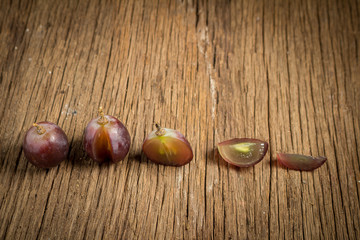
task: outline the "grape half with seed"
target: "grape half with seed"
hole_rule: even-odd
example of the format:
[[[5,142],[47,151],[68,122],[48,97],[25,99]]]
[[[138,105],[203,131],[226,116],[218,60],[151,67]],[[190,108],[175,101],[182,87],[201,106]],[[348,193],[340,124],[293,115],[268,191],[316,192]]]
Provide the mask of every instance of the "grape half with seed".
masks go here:
[[[193,152],[189,142],[187,140],[179,131],[173,129],[165,128],[160,128],[159,124],[155,124],[157,130],[152,131],[146,138],[143,143],[143,151],[148,158],[152,161],[159,164],[174,166],[181,166],[186,164],[190,162],[193,158]]]

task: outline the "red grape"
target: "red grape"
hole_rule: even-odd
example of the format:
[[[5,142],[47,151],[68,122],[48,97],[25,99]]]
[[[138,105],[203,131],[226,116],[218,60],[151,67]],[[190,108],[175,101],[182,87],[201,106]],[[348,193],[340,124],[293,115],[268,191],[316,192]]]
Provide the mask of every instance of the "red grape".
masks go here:
[[[144,141],[142,149],[146,156],[153,162],[165,165],[180,166],[184,165],[188,163],[192,160],[193,156],[193,152],[189,143],[183,135],[178,131],[171,129],[165,128],[161,128],[157,123],[156,125],[157,129],[150,133]]]
[[[303,155],[295,154],[278,153],[277,156],[278,161],[284,165],[285,166],[291,169],[298,170],[310,171],[315,169],[319,167],[323,164],[324,164],[327,159],[326,157],[318,156],[320,157],[315,157]]]
[[[129,133],[125,126],[116,118],[108,115],[104,115],[101,107],[99,110],[100,116],[90,121],[85,129],[83,142],[85,150],[90,157],[94,160],[100,163],[107,161],[111,161],[115,163],[120,161],[125,158],[129,151],[131,141]]]
[[[50,122],[44,121],[45,122],[34,123],[32,127],[27,131],[23,143],[23,148],[25,155],[29,162],[38,167],[43,168],[49,168],[54,167],[61,163],[67,156],[69,148],[68,140],[66,135],[63,131],[59,126],[55,124]]]
[[[254,165],[261,161],[265,155],[267,151],[268,147],[268,143],[257,139],[245,138],[235,138],[230,140],[225,141],[218,144],[218,150],[222,158],[229,163],[236,166],[241,167],[249,167]]]

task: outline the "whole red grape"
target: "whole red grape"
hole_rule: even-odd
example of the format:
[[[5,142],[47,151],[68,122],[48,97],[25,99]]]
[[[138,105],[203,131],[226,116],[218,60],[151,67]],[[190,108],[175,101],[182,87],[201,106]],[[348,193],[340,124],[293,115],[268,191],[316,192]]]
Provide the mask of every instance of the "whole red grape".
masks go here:
[[[61,163],[67,156],[69,149],[69,145],[67,137],[63,130],[59,126],[55,124],[50,122],[44,121],[45,122],[34,123],[32,127],[27,131],[23,143],[23,149],[25,156],[29,162],[38,167],[43,168],[49,168],[54,167]]]

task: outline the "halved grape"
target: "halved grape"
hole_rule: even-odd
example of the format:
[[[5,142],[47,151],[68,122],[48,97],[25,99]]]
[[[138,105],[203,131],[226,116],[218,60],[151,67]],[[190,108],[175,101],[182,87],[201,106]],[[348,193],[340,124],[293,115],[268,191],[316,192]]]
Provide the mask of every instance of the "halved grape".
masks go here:
[[[29,162],[38,167],[43,168],[49,168],[54,167],[61,163],[67,156],[69,148],[68,140],[66,135],[63,131],[59,126],[55,124],[50,122],[44,121],[45,122],[34,123],[32,127],[27,131],[23,143],[23,148],[25,156]]]
[[[218,144],[218,149],[221,156],[224,160],[233,165],[240,167],[249,167],[254,165],[261,161],[265,155],[267,151],[268,147],[268,143],[257,139],[245,138],[235,138],[230,140],[225,141]]]
[[[316,157],[308,156],[304,155],[294,154],[278,153],[277,156],[277,160],[282,164],[287,167],[291,169],[298,170],[310,171],[315,169],[319,167],[323,164],[324,164],[327,159],[327,158],[322,156]]]
[[[90,121],[86,128],[84,132],[84,138],[83,142],[85,150],[90,157],[94,160],[100,163],[107,161],[111,161],[115,163],[120,161],[124,159],[128,153],[130,148],[131,139],[128,131],[124,125],[116,118],[108,115],[104,115],[102,108],[100,106],[99,112],[100,116]]]
[[[162,128],[156,123],[157,129],[150,133],[144,141],[142,149],[146,156],[152,161],[159,164],[175,166],[181,166],[186,164],[190,162],[193,157],[193,153],[191,147],[189,143],[181,133],[175,130],[166,128]]]

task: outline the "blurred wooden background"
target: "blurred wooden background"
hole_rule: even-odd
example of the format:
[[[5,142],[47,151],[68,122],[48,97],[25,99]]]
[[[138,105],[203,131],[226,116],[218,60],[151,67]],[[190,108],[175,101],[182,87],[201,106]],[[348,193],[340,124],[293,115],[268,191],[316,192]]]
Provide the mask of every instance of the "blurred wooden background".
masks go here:
[[[0,239],[264,239],[360,239],[360,126],[360,63],[360,1],[354,0],[206,1],[111,1],[1,0],[0,6]],[[96,116],[99,105],[104,107],[106,113],[116,116],[127,126],[132,138],[132,146],[128,157],[122,163],[98,165],[87,157],[82,148],[82,134],[87,122]],[[37,169],[25,160],[21,145],[25,132],[34,122],[44,120],[55,122],[67,133],[71,145],[68,160],[50,170]],[[162,126],[178,129],[189,139],[194,151],[194,160],[189,164],[180,168],[160,166],[149,162],[141,152],[142,140],[154,128],[153,121],[159,121]],[[216,144],[233,137],[252,137],[269,141],[269,152],[261,163],[253,167],[241,169],[230,166],[218,156]],[[327,156],[328,160],[322,167],[312,172],[289,171],[276,162],[276,152],[284,152]]]

